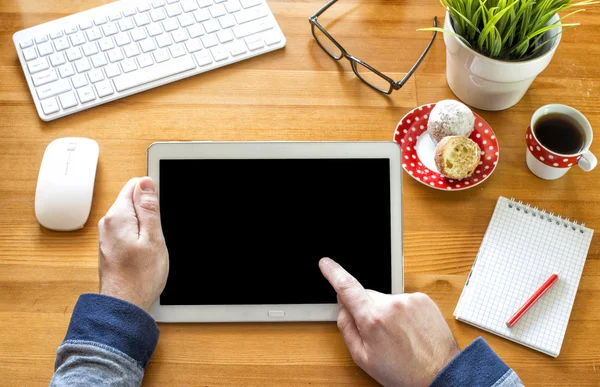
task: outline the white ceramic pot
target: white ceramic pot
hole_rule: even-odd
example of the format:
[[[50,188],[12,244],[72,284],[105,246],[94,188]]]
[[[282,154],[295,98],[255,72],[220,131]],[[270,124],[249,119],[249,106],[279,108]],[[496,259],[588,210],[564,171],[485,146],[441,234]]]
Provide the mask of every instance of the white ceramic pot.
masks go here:
[[[478,53],[468,47],[459,39],[449,34],[443,34],[446,47],[446,71],[447,81],[454,94],[463,102],[478,109],[493,111],[503,110],[513,106],[522,98],[537,75],[541,73],[551,61],[560,41],[561,34],[554,37],[553,41],[541,49],[542,53],[534,59],[514,62],[495,60]],[[449,14],[446,13],[444,28],[449,30],[454,31]],[[550,38],[562,30],[560,26],[546,32],[546,38]],[[558,14],[551,19],[550,23],[556,22],[559,18]]]

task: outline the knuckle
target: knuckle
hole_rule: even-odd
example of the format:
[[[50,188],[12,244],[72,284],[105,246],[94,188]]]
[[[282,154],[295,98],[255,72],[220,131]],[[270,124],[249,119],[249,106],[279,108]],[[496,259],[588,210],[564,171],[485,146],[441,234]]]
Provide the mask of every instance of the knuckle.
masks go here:
[[[404,299],[402,298],[397,297],[393,298],[390,305],[393,310],[396,311],[404,311],[406,308],[406,303]]]
[[[151,197],[153,198],[146,198],[142,199],[139,205],[142,208],[147,211],[152,212],[158,213],[159,211],[159,204],[155,197]]]
[[[364,326],[367,331],[376,331],[380,329],[385,326],[385,316],[381,313],[377,311],[374,312],[365,317],[364,322]]]
[[[117,217],[117,214],[113,209],[109,210],[101,220],[102,223],[103,221],[103,225],[110,225],[114,223]]]
[[[353,277],[349,275],[344,275],[339,278],[338,279],[337,283],[339,291],[344,292],[346,292],[350,290],[356,286],[357,280]]]
[[[416,302],[420,304],[432,302],[432,301],[428,295],[424,293],[418,292],[411,294],[411,300]]]

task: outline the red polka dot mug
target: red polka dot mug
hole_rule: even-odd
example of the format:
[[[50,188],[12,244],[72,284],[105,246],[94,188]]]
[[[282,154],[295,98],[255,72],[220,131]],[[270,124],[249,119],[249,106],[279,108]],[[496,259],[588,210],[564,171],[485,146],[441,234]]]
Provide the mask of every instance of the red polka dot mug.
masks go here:
[[[577,165],[585,171],[590,171],[596,167],[597,163],[597,159],[589,150],[593,137],[593,133],[590,123],[582,113],[571,107],[559,104],[552,104],[541,107],[537,110],[532,117],[530,125],[527,130],[526,135],[526,162],[531,172],[542,179],[551,180],[558,179],[568,172],[572,166]],[[583,131],[584,136],[582,149],[576,153],[570,154],[564,154],[558,153],[549,149],[539,141],[539,136],[536,136],[536,123],[543,117],[550,114],[554,114],[565,115],[577,124]]]

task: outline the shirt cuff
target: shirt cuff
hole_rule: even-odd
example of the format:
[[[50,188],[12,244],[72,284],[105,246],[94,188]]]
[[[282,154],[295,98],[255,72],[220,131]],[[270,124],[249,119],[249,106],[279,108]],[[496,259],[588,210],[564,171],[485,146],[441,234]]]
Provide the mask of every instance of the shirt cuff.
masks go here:
[[[83,294],[79,298],[73,312],[65,340],[81,340],[99,343],[118,350],[133,358],[141,366],[145,368],[151,357],[156,347],[159,335],[159,331],[155,320],[146,312],[137,306],[130,303],[113,297],[96,294]]]
[[[511,369],[496,355],[483,338],[479,337],[461,352],[436,376],[431,384],[431,387],[446,386],[484,386],[482,385],[492,386],[499,380]]]

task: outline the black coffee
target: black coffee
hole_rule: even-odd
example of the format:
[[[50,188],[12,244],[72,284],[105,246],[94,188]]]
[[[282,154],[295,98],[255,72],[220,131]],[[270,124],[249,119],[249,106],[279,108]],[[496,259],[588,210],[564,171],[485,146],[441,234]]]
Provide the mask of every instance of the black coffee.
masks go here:
[[[585,142],[585,134],[583,129],[572,117],[557,113],[552,113],[543,116],[535,123],[533,131],[540,143],[550,150],[557,153],[565,155],[569,155],[578,153],[584,148]]]

